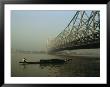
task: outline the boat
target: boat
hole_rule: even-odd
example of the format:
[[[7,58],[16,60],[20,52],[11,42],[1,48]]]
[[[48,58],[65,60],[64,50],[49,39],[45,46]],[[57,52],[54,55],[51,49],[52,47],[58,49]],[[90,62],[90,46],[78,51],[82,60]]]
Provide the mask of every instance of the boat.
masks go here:
[[[18,63],[27,64],[40,64],[40,62],[20,62]]]
[[[38,62],[20,62],[18,63],[27,64],[53,64],[64,63],[66,61],[62,59],[50,59],[48,60],[41,60]]]

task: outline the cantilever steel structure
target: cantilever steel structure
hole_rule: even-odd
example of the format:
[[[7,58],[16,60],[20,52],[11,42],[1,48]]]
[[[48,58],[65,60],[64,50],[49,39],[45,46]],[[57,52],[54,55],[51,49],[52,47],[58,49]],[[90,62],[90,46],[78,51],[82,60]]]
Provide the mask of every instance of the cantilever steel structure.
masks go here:
[[[100,48],[100,11],[76,11],[75,15],[73,17],[67,26],[58,36],[53,39],[54,40],[49,41],[48,47],[48,51],[51,52],[55,52],[63,50],[72,50],[76,49],[91,48]]]

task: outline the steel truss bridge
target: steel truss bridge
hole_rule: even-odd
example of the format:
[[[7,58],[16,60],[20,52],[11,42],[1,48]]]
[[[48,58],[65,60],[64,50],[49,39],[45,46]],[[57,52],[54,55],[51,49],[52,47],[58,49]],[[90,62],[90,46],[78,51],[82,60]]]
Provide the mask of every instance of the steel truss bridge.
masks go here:
[[[65,50],[83,49],[90,48],[100,48],[100,11],[76,11],[75,15],[73,17],[65,29],[57,36],[52,40],[49,41],[48,46],[48,51],[51,52],[55,52]]]

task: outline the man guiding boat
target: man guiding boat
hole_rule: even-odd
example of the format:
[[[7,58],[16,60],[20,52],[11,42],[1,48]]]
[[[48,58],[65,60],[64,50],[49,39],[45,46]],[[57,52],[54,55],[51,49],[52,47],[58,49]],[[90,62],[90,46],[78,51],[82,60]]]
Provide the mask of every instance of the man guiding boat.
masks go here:
[[[27,62],[25,58],[22,59],[23,62]]]

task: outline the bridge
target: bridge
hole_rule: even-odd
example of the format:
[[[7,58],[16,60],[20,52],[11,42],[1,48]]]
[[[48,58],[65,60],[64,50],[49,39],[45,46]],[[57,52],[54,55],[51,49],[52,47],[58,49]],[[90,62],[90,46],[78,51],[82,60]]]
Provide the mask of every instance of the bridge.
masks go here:
[[[49,41],[48,46],[48,51],[51,52],[56,52],[64,50],[68,50],[81,49],[100,48],[100,11],[76,11],[76,12],[71,20],[65,29],[60,33],[53,39]]]

